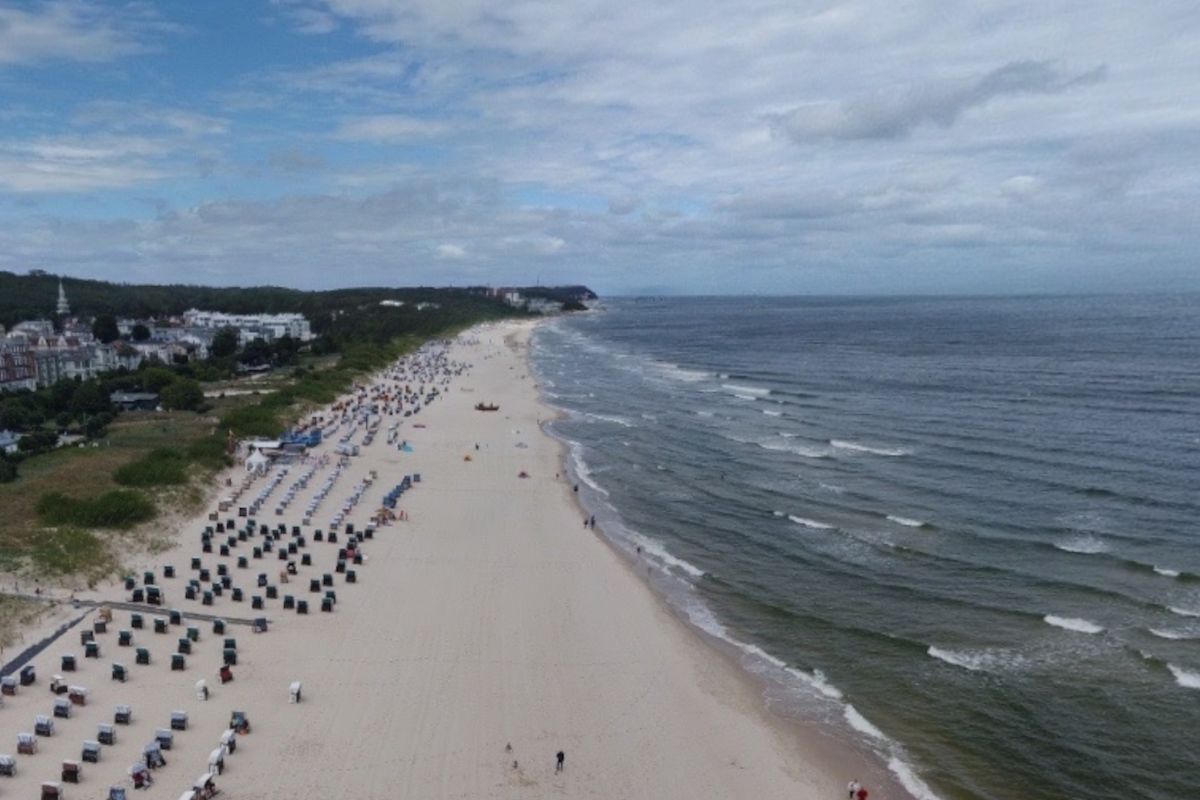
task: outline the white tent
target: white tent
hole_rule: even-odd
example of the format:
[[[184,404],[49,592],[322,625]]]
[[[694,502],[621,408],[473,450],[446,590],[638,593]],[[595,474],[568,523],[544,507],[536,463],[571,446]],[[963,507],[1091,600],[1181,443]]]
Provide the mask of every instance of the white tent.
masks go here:
[[[269,465],[269,460],[260,450],[255,450],[245,459],[245,468],[247,472],[261,474],[265,473]]]

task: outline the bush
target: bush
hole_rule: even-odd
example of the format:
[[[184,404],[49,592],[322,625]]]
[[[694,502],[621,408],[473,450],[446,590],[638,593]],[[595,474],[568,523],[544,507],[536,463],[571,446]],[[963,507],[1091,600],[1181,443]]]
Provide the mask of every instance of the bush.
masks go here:
[[[50,525],[73,525],[83,527],[102,527],[125,528],[153,518],[156,512],[152,502],[140,493],[123,490],[115,490],[91,499],[71,498],[59,492],[43,494],[37,504],[36,510],[44,522]]]
[[[0,457],[0,484],[12,482],[16,480],[18,476],[18,471],[16,463]]]
[[[62,574],[69,574],[82,569],[96,570],[104,567],[110,558],[99,538],[88,532],[73,528],[62,528],[39,536],[36,548],[30,554],[35,564],[49,571]]]
[[[187,454],[189,459],[209,469],[218,470],[231,465],[232,461],[226,453],[226,442],[223,436],[219,434],[214,434],[195,441],[188,447]]]
[[[265,400],[257,405],[246,406],[232,410],[221,419],[222,429],[232,429],[236,437],[274,437],[282,433],[284,427],[279,418],[279,408]],[[274,395],[267,399],[273,399]]]
[[[187,482],[186,459],[181,452],[170,449],[156,449],[140,459],[124,465],[114,472],[114,480],[121,485],[142,487],[166,485],[179,485]]]
[[[176,410],[198,410],[204,403],[203,390],[196,381],[184,378],[177,378],[174,382],[162,389],[160,397],[165,408]]]
[[[57,445],[58,437],[57,432],[40,430],[25,435],[21,438],[18,444],[18,449],[23,453],[31,453],[50,449]]]

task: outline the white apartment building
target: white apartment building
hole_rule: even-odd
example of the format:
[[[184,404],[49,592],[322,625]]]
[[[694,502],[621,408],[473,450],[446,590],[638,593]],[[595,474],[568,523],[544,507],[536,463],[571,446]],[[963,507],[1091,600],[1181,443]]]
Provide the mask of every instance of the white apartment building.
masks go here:
[[[309,321],[302,315],[297,313],[240,315],[221,312],[190,309],[183,314],[185,325],[194,327],[214,329],[232,327],[239,330],[239,337],[244,343],[260,337],[270,342],[286,335],[299,341],[310,341],[313,337]]]

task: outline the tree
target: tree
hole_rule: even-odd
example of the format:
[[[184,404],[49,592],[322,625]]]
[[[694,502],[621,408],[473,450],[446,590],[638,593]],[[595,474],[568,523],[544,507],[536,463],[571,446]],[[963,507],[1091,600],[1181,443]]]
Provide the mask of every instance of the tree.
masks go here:
[[[147,326],[141,323],[137,323],[132,327],[131,334],[133,340],[139,342],[145,341],[151,338],[151,331]]]
[[[86,415],[102,413],[111,409],[111,403],[108,395],[97,381],[86,381],[79,386],[71,400],[70,411],[76,415]]]
[[[179,410],[196,410],[204,404],[204,395],[199,383],[191,379],[181,378],[164,388],[161,393],[161,398],[163,406],[168,409]]]
[[[239,359],[242,363],[249,364],[258,364],[269,362],[272,356],[272,346],[262,338],[255,338],[244,346]]]
[[[231,356],[238,350],[239,336],[237,328],[227,327],[222,327],[214,336],[209,349],[210,353],[213,357],[221,358]]]
[[[13,462],[0,455],[0,483],[7,483],[16,480],[18,476],[17,465]]]
[[[120,332],[115,317],[110,314],[104,314],[96,317],[93,322],[92,329],[93,335],[100,341],[104,343],[109,343],[120,338]]]
[[[285,335],[276,340],[272,344],[273,357],[276,363],[281,365],[292,363],[300,347],[300,343],[289,335]]]
[[[177,376],[170,370],[164,367],[148,367],[141,370],[138,375],[142,389],[148,392],[160,392],[177,380]]]

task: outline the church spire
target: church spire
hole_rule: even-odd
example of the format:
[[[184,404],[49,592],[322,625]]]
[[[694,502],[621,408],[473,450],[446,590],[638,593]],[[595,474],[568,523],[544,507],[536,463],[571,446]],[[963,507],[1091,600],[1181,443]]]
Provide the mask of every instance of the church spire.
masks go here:
[[[56,313],[60,316],[64,316],[69,315],[70,311],[62,280],[60,279],[59,283]]]

